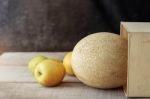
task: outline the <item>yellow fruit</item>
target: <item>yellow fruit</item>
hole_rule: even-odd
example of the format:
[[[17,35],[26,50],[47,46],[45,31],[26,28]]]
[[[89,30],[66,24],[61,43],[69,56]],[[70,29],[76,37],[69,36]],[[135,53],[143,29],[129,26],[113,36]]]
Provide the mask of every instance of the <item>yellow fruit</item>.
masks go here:
[[[34,74],[34,71],[37,65],[44,60],[48,58],[47,57],[40,55],[33,57],[30,61],[28,67],[30,71]]]
[[[74,75],[72,68],[71,62],[72,56],[72,52],[68,52],[64,58],[63,63],[63,64],[65,68],[66,73],[69,75]]]
[[[45,60],[38,64],[35,70],[34,74],[35,78],[37,81],[39,83],[44,86],[55,86],[59,84],[63,79],[65,74],[65,70],[63,65],[62,62],[52,59],[48,59],[46,60]]]
[[[73,50],[72,59],[72,66],[75,74],[79,80],[88,85],[93,87],[100,88],[114,88],[119,87],[126,83],[127,55],[127,41],[120,36],[116,34],[104,32],[100,33],[98,33],[92,34],[84,38],[80,41],[77,44]]]

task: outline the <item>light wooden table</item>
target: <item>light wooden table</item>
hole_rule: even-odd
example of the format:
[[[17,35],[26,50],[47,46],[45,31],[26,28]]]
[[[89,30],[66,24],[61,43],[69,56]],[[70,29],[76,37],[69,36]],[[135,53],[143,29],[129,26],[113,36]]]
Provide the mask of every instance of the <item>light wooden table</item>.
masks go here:
[[[77,78],[70,76],[68,76],[66,75],[63,81],[59,86],[55,87],[44,87],[40,85],[35,81],[33,76],[32,75],[28,70],[27,66],[29,61],[32,57],[41,54],[39,55],[43,55],[57,59],[62,60],[65,54],[65,52],[57,52],[53,53],[43,52],[12,52],[7,53],[3,53],[0,57],[0,99],[126,99],[126,98],[122,89],[123,88],[115,89],[111,89],[107,90],[92,88],[85,85],[80,82]]]

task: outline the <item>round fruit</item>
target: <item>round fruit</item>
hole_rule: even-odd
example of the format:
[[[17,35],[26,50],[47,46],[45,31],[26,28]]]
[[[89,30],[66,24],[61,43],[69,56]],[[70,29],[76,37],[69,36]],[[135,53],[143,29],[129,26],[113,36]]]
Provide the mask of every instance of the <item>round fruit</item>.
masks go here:
[[[38,82],[44,86],[55,86],[59,84],[63,79],[65,74],[65,70],[63,65],[62,62],[52,59],[48,59],[46,60],[45,60],[38,64],[35,70],[34,74],[35,78],[37,81]]]
[[[28,67],[30,71],[34,74],[34,71],[37,65],[44,60],[48,58],[47,57],[40,55],[33,57],[30,61]]]
[[[78,42],[73,51],[72,60],[72,66],[75,74],[79,80],[88,85],[93,87],[100,88],[114,88],[122,86],[126,82],[126,78],[127,60],[127,41],[120,36],[116,34],[105,32],[101,32],[103,33],[98,33],[92,34],[84,38],[80,41]]]
[[[74,75],[72,68],[71,62],[72,56],[72,52],[68,52],[64,58],[63,63],[63,64],[65,68],[66,73],[69,75]]]

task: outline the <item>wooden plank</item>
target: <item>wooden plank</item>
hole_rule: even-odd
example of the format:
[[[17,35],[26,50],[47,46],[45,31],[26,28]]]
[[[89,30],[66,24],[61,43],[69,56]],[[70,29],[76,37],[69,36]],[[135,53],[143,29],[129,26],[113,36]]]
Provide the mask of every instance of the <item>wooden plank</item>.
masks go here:
[[[35,82],[34,78],[30,72],[28,71],[27,64],[30,58],[38,54],[40,54],[39,51],[37,54],[36,52],[32,53],[28,52],[22,53],[23,52],[19,52],[17,53],[4,53],[0,58],[1,62],[0,63],[0,99],[126,99],[126,98],[122,90],[122,88],[116,89],[112,89],[106,90],[89,87],[81,83],[77,78],[70,76],[68,76],[66,75],[63,81],[59,86],[55,87],[44,87],[39,84]],[[41,54],[44,55],[46,55],[47,56],[62,60],[65,54],[66,53],[49,53],[45,52]],[[142,98],[145,99],[147,98]]]
[[[0,99],[126,99],[123,92],[122,93],[122,89],[118,89],[104,90],[93,88],[87,86],[81,83],[63,83],[60,85],[56,87],[44,87],[36,83],[0,83]]]
[[[9,82],[16,83],[14,82],[21,83],[36,83],[36,82],[33,75],[31,74],[26,66],[0,66],[0,82]],[[64,82],[80,82],[76,77],[72,76],[70,76],[66,75],[63,81]]]
[[[150,22],[121,22],[121,26],[122,24],[123,26],[128,32],[133,33],[144,33],[142,32],[149,33],[150,31],[150,27],[149,29],[150,23]]]
[[[61,60],[62,60],[64,56],[66,53],[67,52],[6,52],[8,53],[3,53],[0,57],[0,66],[27,66],[29,62],[34,56],[41,55],[47,56],[47,57],[56,59]]]
[[[48,98],[57,99],[61,98],[70,99],[78,99],[76,98],[85,99],[96,99],[101,97],[105,97],[105,92],[108,92],[106,93],[111,95],[110,96],[114,95],[114,99],[116,99],[116,97],[120,97],[123,99],[125,98],[123,93],[121,89],[117,89],[106,91],[107,90],[102,90],[89,87],[83,84],[76,78],[72,76],[68,76],[66,75],[63,81],[59,86],[55,87],[44,87],[37,83],[36,82],[34,79],[33,75],[29,72],[27,67],[25,66],[0,66],[0,99],[10,99],[8,98],[15,99],[25,99],[29,98],[44,99],[50,99]],[[109,96],[108,99],[110,98]]]
[[[125,89],[126,95],[129,97],[150,97],[150,61],[150,22],[122,22],[121,25],[121,36],[122,36],[128,40],[128,58],[127,75],[127,83]]]

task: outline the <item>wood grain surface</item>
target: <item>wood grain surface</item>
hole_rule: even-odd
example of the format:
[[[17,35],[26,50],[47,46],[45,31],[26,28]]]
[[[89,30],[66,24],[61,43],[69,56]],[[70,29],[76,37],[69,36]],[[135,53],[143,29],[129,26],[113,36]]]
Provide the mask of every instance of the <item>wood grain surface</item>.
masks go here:
[[[101,89],[97,89],[95,88],[89,87],[80,82],[77,78],[70,76],[68,76],[66,75],[63,81],[59,86],[53,87],[44,87],[39,84],[35,82],[34,78],[30,72],[28,71],[27,66],[28,61],[34,56],[40,54],[55,58],[62,60],[65,54],[63,51],[63,53],[59,52],[54,53],[42,52],[43,53],[35,52],[20,52],[14,53],[8,52],[10,53],[5,53],[0,56],[0,99],[126,99],[126,98],[122,89],[123,88],[105,90]],[[148,98],[142,98],[145,99],[150,99]]]
[[[121,36],[127,39],[128,39],[128,54],[127,77],[126,92],[129,97],[150,97],[150,71],[149,73],[150,65],[150,29],[150,22],[122,22],[121,25]]]

